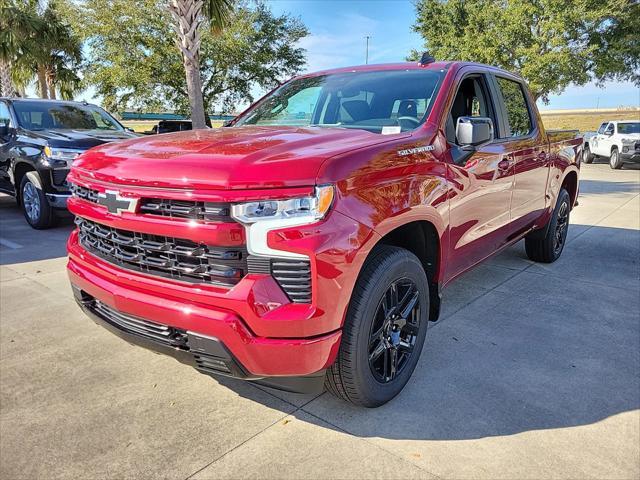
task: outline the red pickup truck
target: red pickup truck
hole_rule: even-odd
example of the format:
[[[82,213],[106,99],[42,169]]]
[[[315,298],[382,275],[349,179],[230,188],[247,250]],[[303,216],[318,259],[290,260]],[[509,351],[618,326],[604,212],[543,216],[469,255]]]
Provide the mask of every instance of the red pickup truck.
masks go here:
[[[70,235],[68,271],[77,302],[95,321],[126,340],[168,354],[206,374],[232,376],[291,391],[310,392],[326,388],[343,399],[368,407],[381,405],[398,394],[410,378],[422,350],[428,323],[438,319],[443,288],[456,277],[507,246],[524,238],[528,257],[539,262],[555,262],[565,246],[570,210],[576,205],[581,141],[571,132],[546,132],[524,80],[505,71],[484,65],[458,62],[437,62],[428,58],[418,63],[357,66],[300,76],[280,86],[245,111],[227,127],[140,138],[94,148],[77,159],[68,178],[73,190],[67,207],[76,215],[77,229]]]

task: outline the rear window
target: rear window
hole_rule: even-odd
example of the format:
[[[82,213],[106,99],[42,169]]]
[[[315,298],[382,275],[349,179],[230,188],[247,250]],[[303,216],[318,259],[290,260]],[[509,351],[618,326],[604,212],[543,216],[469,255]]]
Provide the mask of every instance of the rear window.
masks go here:
[[[506,136],[517,137],[528,135],[533,129],[532,122],[525,94],[520,83],[501,77],[496,77],[500,89],[503,97],[509,124],[509,129]]]
[[[635,134],[640,133],[640,122],[629,122],[627,123],[618,123],[618,133],[623,134]]]

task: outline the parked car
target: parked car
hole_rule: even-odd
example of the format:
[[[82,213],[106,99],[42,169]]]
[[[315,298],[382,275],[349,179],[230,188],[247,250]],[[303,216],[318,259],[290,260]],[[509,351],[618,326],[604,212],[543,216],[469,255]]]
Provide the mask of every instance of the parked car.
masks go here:
[[[325,385],[334,394],[359,406],[380,406],[399,393],[412,375],[423,347],[428,323],[438,319],[443,288],[452,280],[490,256],[524,238],[528,257],[537,262],[555,262],[565,247],[571,209],[576,204],[581,140],[572,132],[546,133],[532,96],[521,78],[494,67],[462,62],[437,62],[427,59],[421,62],[343,68],[298,77],[277,88],[234,120],[228,128],[176,133],[99,147],[76,159],[69,178],[74,190],[68,206],[78,219],[68,243],[68,272],[77,302],[94,321],[130,342],[170,355],[206,374],[232,376],[291,391],[319,391]]]
[[[589,134],[585,134],[583,141],[583,159],[584,163],[592,163],[594,158],[601,157],[609,158],[609,164],[612,169],[620,169],[626,163],[636,163],[640,162],[640,121],[612,121],[608,122],[603,122],[597,132]]]
[[[159,134],[176,132],[181,131],[192,130],[192,124],[191,120],[162,120],[156,125],[152,128],[151,132],[146,132],[152,134]]]
[[[21,207],[27,221],[33,228],[42,229],[50,227],[54,221],[56,211],[64,210],[70,194],[66,180],[72,161],[80,154],[94,146],[108,142],[137,137],[99,106],[82,103],[52,100],[13,98],[0,98],[0,191],[14,196]]]

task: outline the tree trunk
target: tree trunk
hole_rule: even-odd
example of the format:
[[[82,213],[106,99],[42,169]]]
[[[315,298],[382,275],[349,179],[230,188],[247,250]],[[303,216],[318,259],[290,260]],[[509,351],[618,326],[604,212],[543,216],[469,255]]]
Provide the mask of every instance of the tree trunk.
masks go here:
[[[55,75],[55,73],[53,69],[49,68],[47,68],[46,73],[46,81],[48,89],[50,99],[56,99]]]
[[[0,58],[0,96],[11,97],[16,96],[16,92],[13,86],[11,75],[11,65],[9,61],[1,60]]]
[[[191,111],[191,117],[193,129],[200,129],[207,128],[202,89],[202,83],[199,66],[199,49],[201,40],[199,30],[201,24],[203,20],[202,14],[203,0],[170,0],[168,5],[174,20],[174,30],[176,34],[176,43],[182,54]]]
[[[37,74],[39,94],[41,98],[46,99],[48,98],[48,91],[46,77],[46,69],[42,66],[38,65],[37,70]]]

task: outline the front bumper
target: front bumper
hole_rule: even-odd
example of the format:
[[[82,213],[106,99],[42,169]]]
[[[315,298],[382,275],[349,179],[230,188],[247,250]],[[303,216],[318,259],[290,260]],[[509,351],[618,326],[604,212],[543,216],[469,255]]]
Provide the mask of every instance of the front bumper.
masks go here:
[[[207,373],[229,375],[292,391],[313,391],[322,383],[323,373],[334,361],[340,344],[342,322],[359,269],[375,236],[371,231],[338,212],[334,212],[323,224],[279,232],[274,242],[286,242],[288,247],[308,254],[311,260],[313,276],[313,301],[309,304],[291,303],[273,278],[267,274],[248,274],[234,287],[228,288],[200,283],[190,284],[122,269],[85,251],[79,243],[77,230],[71,234],[68,244],[69,257],[68,273],[82,308],[98,323],[127,340],[170,355]],[[195,363],[193,352],[141,338],[138,331],[128,331],[92,311],[90,304],[81,299],[100,302],[118,313],[187,333],[187,343],[193,344],[192,338],[205,339],[209,346],[213,338],[227,354],[228,372],[204,370]],[[107,223],[110,219],[105,217],[97,220]]]
[[[97,324],[131,344],[173,357],[180,362],[190,366],[205,374],[213,376],[220,375],[242,379],[281,390],[299,393],[321,393],[324,383],[324,369],[310,375],[300,376],[269,377],[263,378],[250,374],[217,338],[164,326],[148,327],[152,324],[142,319],[122,314],[98,301],[76,286],[72,285],[75,300],[82,310]],[[165,339],[154,332],[160,327],[167,331]]]
[[[64,194],[57,194],[47,193],[46,196],[50,206],[53,208],[62,209],[67,209],[67,202],[71,195],[70,193]]]
[[[619,153],[620,157],[623,162],[636,163],[640,163],[640,151],[634,150],[630,150],[632,151],[625,152],[621,152]]]

